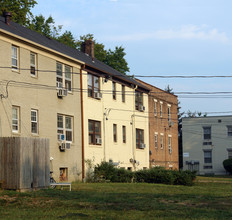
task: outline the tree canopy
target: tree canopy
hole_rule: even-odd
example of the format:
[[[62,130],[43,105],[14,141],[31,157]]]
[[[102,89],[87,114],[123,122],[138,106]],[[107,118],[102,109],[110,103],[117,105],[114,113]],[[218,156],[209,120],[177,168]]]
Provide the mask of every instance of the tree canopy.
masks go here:
[[[31,8],[32,8],[38,3],[34,0],[0,0],[0,13],[2,16],[4,11],[13,13],[12,14],[12,20],[20,24],[24,25],[28,24],[31,16],[32,18]]]
[[[126,74],[129,70],[128,64],[125,58],[126,52],[125,54],[125,49],[121,46],[116,46],[114,50],[109,49],[109,50],[105,49],[105,45],[96,41],[94,38],[93,34],[89,34],[81,36],[77,41],[71,31],[65,31],[61,34],[62,29],[62,25],[55,26],[55,22],[52,16],[50,16],[46,19],[42,14],[35,16],[31,13],[31,9],[38,3],[34,0],[0,0],[0,12],[2,16],[4,11],[12,13],[12,20],[31,29],[32,30],[36,31],[41,34],[54,39],[70,47],[80,50],[82,42],[90,39],[94,41],[95,45],[95,51],[94,49],[95,56],[98,60],[110,66],[120,72]]]

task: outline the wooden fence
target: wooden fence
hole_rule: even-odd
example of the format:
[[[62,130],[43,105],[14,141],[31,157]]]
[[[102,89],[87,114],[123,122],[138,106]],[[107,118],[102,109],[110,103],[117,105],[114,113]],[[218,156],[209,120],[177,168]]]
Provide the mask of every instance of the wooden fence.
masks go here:
[[[50,163],[49,140],[47,139],[34,138],[12,137],[0,137],[0,181],[2,188],[7,189],[12,189],[21,191],[26,190],[48,187],[50,182]]]

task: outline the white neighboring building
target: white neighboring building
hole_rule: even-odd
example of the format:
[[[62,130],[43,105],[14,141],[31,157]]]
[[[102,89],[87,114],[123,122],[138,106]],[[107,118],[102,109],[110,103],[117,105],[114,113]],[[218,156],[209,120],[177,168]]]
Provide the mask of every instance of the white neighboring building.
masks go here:
[[[206,116],[208,117],[187,118],[183,118],[182,124],[183,140],[183,170],[195,170],[201,175],[208,175],[212,174],[217,175],[225,175],[226,173],[222,163],[225,159],[232,158],[232,116]]]

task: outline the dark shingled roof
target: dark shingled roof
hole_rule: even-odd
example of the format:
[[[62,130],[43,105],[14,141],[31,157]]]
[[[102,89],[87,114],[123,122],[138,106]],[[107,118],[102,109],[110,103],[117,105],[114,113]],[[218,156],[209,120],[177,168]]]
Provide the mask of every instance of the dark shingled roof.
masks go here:
[[[118,78],[127,82],[138,86],[148,91],[150,90],[145,86],[131,78],[126,76],[95,58],[93,62],[91,57],[86,55],[86,54],[78,50],[65,45],[53,39],[51,39],[47,37],[29,29],[12,21],[11,21],[9,26],[5,22],[5,18],[1,16],[0,17],[0,28],[13,34],[21,37],[41,45],[69,56],[73,58],[83,62],[88,66],[99,70],[109,74],[116,78]]]

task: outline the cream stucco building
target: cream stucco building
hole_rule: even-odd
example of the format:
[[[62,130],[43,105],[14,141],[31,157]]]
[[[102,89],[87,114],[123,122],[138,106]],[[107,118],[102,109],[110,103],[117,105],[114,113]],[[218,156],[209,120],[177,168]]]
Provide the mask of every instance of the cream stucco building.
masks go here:
[[[210,175],[208,174],[222,175],[227,174],[222,164],[225,159],[232,158],[232,116],[206,116],[208,117],[183,118],[182,122],[183,142],[183,170],[195,170],[201,175]]]

